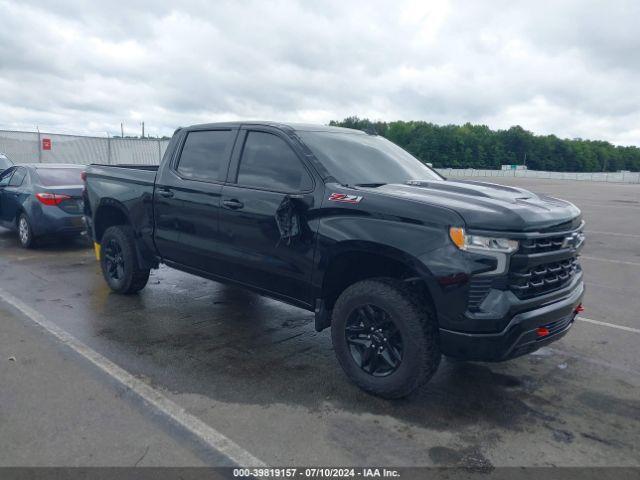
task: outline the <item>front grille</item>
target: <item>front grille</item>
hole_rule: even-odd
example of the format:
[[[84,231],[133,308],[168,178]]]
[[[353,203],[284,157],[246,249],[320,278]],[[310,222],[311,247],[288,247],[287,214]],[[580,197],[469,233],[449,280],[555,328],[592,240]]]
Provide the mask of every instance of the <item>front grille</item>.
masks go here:
[[[566,237],[564,234],[560,236],[546,237],[525,240],[521,242],[520,251],[525,254],[541,253],[546,252],[551,252],[562,248]]]
[[[577,260],[584,240],[582,230],[582,223],[576,230],[560,233],[548,233],[544,235],[521,240],[519,249],[511,259],[509,275],[509,289],[522,299],[543,295],[562,288],[570,284],[574,276],[582,270]]]
[[[536,267],[522,269],[510,272],[510,281],[509,288],[520,298],[528,298],[544,294],[561,288],[569,284],[576,273],[581,270],[576,256],[562,261],[548,263],[535,266]]]

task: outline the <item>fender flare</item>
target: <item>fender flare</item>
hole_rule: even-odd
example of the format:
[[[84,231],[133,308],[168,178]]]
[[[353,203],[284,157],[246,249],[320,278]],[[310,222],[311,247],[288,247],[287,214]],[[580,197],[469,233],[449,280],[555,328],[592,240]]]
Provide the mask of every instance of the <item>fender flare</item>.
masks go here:
[[[100,214],[100,212],[107,208],[110,208],[118,210],[126,220],[127,224],[133,227],[135,244],[136,256],[138,264],[141,268],[157,268],[158,265],[152,263],[145,259],[143,252],[145,247],[132,222],[131,221],[131,217],[125,205],[121,202],[112,198],[102,198],[98,206],[95,210],[92,220],[91,225],[94,244],[97,245],[96,251],[99,251],[100,247],[100,243],[97,242],[96,227],[99,222],[96,221]]]

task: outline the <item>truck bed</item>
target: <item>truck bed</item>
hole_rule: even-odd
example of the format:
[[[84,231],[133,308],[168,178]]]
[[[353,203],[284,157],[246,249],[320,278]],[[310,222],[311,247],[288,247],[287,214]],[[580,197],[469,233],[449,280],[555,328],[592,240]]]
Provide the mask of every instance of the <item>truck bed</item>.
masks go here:
[[[156,171],[159,169],[159,165],[150,165],[128,164],[114,164],[116,165],[108,164],[99,164],[90,164],[90,166],[103,167],[114,167],[130,169],[136,169],[143,170]]]
[[[91,164],[87,169],[87,175],[89,178],[93,177],[107,180],[112,179],[124,182],[141,184],[153,186],[158,169],[158,165],[131,165],[127,164],[117,165]]]

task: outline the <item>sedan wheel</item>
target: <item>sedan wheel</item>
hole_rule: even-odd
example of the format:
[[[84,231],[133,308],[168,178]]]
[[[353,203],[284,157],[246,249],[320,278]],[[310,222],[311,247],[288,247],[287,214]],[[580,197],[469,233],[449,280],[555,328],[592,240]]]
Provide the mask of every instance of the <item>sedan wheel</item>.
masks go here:
[[[28,219],[25,214],[21,214],[21,215],[18,221],[18,233],[19,241],[22,247],[29,248],[33,246],[33,237],[30,225]]]

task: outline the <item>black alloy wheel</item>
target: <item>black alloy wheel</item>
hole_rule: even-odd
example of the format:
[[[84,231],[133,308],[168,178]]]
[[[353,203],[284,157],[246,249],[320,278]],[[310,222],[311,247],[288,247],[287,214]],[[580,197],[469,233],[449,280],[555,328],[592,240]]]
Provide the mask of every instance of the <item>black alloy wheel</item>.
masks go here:
[[[377,305],[367,304],[355,309],[348,318],[345,327],[345,336],[353,360],[363,371],[375,377],[383,377],[392,374],[400,367],[403,357],[404,349],[402,335],[388,313]]]
[[[122,248],[115,238],[111,238],[106,245],[103,246],[103,254],[105,258],[105,273],[113,280],[117,282],[123,280],[125,273],[125,266]]]

